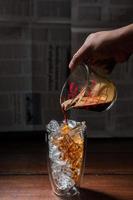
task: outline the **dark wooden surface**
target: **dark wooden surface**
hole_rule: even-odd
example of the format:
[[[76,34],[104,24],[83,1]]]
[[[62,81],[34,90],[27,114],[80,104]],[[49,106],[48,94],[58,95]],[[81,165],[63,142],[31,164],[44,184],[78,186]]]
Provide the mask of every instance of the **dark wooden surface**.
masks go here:
[[[48,177],[46,163],[46,147],[44,135],[43,133],[16,133],[18,134],[11,133],[5,134],[0,134],[0,200],[15,200],[13,199],[22,200],[55,200],[60,199],[52,193],[50,183]],[[82,187],[81,192],[80,199],[85,200],[133,200],[133,139],[117,139],[88,139],[87,147],[86,160],[85,171],[82,183]]]

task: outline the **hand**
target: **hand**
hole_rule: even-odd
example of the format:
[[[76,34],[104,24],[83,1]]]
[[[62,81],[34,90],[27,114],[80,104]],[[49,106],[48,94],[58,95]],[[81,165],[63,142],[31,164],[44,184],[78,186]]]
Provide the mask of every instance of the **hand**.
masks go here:
[[[127,45],[130,41],[127,42],[127,38],[125,32],[130,32],[125,28],[126,27],[110,31],[104,31],[93,33],[88,36],[83,44],[73,57],[68,67],[72,69],[75,68],[78,64],[82,63],[86,63],[84,64],[90,65],[95,68],[96,67],[100,67],[104,68],[107,72],[111,72],[115,64],[118,63],[126,61],[129,57],[131,53],[127,46],[129,45]],[[132,29],[133,31],[133,26]]]

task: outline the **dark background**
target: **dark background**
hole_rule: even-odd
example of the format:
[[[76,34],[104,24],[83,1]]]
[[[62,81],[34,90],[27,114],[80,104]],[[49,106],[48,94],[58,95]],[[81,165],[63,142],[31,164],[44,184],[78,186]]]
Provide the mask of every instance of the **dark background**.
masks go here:
[[[133,5],[132,0],[52,0],[0,0],[0,132],[13,132],[34,131],[40,131],[45,129],[45,125],[49,120],[54,119],[61,120],[63,117],[59,103],[59,95],[63,84],[68,74],[68,64],[71,56],[81,45],[88,34],[101,30],[107,30],[120,27],[132,23],[133,19]],[[132,137],[133,127],[133,92],[132,88],[133,84],[133,56],[128,61],[120,65],[117,65],[110,78],[114,81],[117,87],[118,97],[117,101],[111,110],[105,113],[95,113],[86,111],[71,113],[71,118],[78,120],[83,120],[87,121],[88,131],[88,137]]]

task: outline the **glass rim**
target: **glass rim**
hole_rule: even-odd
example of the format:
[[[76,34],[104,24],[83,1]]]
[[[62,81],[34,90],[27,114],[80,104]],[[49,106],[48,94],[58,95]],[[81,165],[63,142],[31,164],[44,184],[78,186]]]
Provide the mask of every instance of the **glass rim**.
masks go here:
[[[64,90],[67,84],[69,79],[71,78],[69,77],[73,75],[72,74],[76,71],[78,67],[81,67],[85,69],[86,77],[86,86],[87,88],[89,76],[90,72],[90,70],[88,66],[89,65],[87,65],[84,63],[81,64],[77,65],[72,71],[71,73],[70,71],[70,73],[63,85],[62,90],[61,88],[60,99],[60,106],[62,103],[61,98]]]

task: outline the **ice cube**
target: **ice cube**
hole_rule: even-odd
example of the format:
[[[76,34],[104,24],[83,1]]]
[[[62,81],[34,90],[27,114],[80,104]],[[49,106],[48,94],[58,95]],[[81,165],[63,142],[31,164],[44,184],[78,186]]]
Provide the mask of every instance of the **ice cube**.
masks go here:
[[[55,177],[56,173],[61,173],[62,172],[66,174],[66,175],[71,177],[72,173],[71,169],[69,164],[65,162],[64,165],[62,165],[58,162],[53,162],[51,166],[52,172],[54,175]]]
[[[54,161],[59,160],[59,159],[61,152],[59,151],[57,146],[52,144],[53,143],[49,142],[49,158]]]
[[[77,126],[77,122],[73,120],[68,120],[68,123],[67,121],[69,128],[71,128],[72,129],[76,127]]]
[[[62,171],[62,166],[57,163],[53,162],[51,166],[52,172],[53,173],[58,172],[58,173]]]
[[[77,126],[73,129],[71,130],[70,134],[71,138],[73,135],[79,135],[79,137],[84,138],[86,127],[86,126],[85,122],[77,122]]]
[[[64,161],[60,159],[56,160],[55,159],[55,163],[60,164],[58,165],[62,166],[66,165],[66,161]]]
[[[57,121],[55,120],[51,120],[46,127],[47,131],[50,133],[51,133],[56,136],[57,135],[59,134],[59,125]]]
[[[65,190],[69,189],[73,187],[75,183],[73,179],[67,175],[63,173],[60,173],[60,175],[56,181],[56,183],[59,189],[61,190]]]
[[[74,181],[70,176],[66,174],[62,171],[54,170],[53,172],[52,170],[52,175],[55,183],[58,189],[63,190],[69,189],[74,186],[75,182]]]
[[[83,138],[86,133],[86,124],[84,120],[82,123],[81,121],[81,125],[79,129],[81,137]]]

